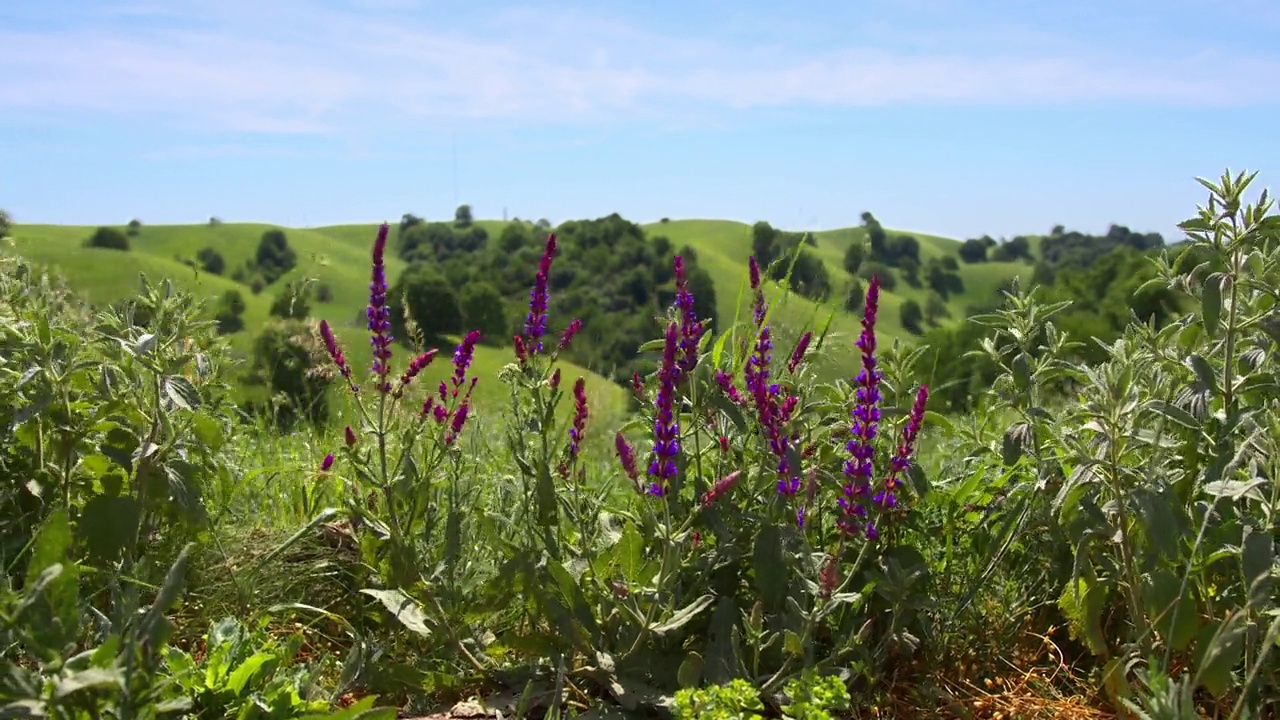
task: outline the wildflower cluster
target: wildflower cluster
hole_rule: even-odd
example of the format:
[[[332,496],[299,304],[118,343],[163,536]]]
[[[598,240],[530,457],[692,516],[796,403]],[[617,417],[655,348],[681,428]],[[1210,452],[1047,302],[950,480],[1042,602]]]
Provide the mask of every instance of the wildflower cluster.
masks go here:
[[[882,488],[873,493],[871,485],[874,475],[874,444],[881,416],[879,404],[881,400],[880,384],[881,376],[875,355],[876,347],[875,324],[877,316],[880,284],[878,277],[873,277],[868,286],[862,322],[862,332],[858,341],[861,367],[855,381],[855,404],[852,411],[851,436],[846,445],[849,456],[844,465],[846,480],[838,504],[842,512],[837,522],[842,530],[849,535],[863,534],[870,539],[878,538],[878,529],[869,512],[872,506],[881,512],[896,506],[894,491],[898,484],[900,474],[907,469],[921,423],[928,392],[927,386],[921,386]]]
[[[678,324],[672,321],[667,327],[661,366],[659,372],[659,390],[654,402],[655,409],[653,457],[648,473],[654,479],[649,488],[650,493],[657,496],[664,495],[671,481],[677,474],[676,457],[680,451],[679,438],[680,429],[678,419],[675,415],[675,392],[680,370],[677,364],[677,352],[679,344]]]
[[[675,305],[679,313],[680,333],[680,355],[678,363],[680,374],[684,376],[691,372],[697,362],[697,353],[700,341],[706,330],[705,323],[697,319],[695,311],[695,298],[688,289],[685,266],[681,256],[675,256],[674,261],[674,273],[677,287]]]
[[[392,390],[388,378],[390,371],[391,344],[394,338],[391,334],[391,315],[387,300],[388,289],[385,271],[384,257],[389,226],[385,222],[380,226],[372,251],[372,267],[369,304],[367,309],[368,329],[371,334],[370,340],[373,350],[372,371],[375,377],[379,392],[386,394]]]

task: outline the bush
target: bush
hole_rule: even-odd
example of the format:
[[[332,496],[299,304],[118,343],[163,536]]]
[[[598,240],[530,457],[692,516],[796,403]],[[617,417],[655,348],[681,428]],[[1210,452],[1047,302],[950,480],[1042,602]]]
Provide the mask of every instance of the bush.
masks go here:
[[[973,238],[964,241],[959,248],[959,256],[965,263],[981,263],[987,261],[987,245],[980,239]]]
[[[320,282],[316,286],[316,301],[322,303],[328,303],[333,301],[333,294],[332,287],[327,283]]]
[[[401,327],[405,300],[410,314],[426,338],[436,339],[444,335],[462,332],[463,318],[457,295],[453,288],[440,272],[425,264],[412,264],[403,272],[390,293],[389,298],[392,308],[392,322]]]
[[[0,209],[0,240],[8,236],[12,225],[12,219],[10,214],[6,210]]]
[[[220,253],[211,247],[205,247],[198,251],[196,256],[202,270],[211,274],[220,275],[224,272],[226,265],[224,258]]]
[[[889,291],[895,290],[897,282],[897,277],[891,269],[882,263],[873,261],[863,264],[859,273],[862,279],[869,281],[872,277],[879,277],[881,286],[884,290]]]
[[[924,314],[922,309],[918,302],[914,300],[906,300],[900,307],[900,322],[904,329],[913,334],[920,335],[924,332],[923,326]]]
[[[310,286],[304,283],[291,282],[279,293],[275,297],[269,309],[269,315],[280,318],[301,320],[307,318],[310,312]]]
[[[142,225],[141,221],[135,218],[131,220],[128,224],[126,232],[129,237],[136,237],[140,232]]]
[[[485,282],[473,282],[465,286],[460,295],[460,306],[464,327],[478,329],[487,341],[493,344],[501,345],[507,338],[508,323],[505,314],[505,303],[500,293],[492,284]]]
[[[330,414],[326,394],[327,381],[323,374],[314,371],[323,355],[323,347],[314,336],[311,328],[297,320],[275,320],[268,324],[253,343],[253,368],[255,380],[270,389],[277,401],[273,403],[270,412],[273,419],[279,426],[287,428],[301,421],[317,427],[321,426]]]
[[[244,322],[242,316],[246,308],[246,303],[238,290],[230,289],[225,292],[220,299],[215,314],[215,318],[219,334],[230,334],[244,329]]]
[[[128,239],[124,234],[114,228],[106,227],[99,227],[89,239],[84,243],[88,247],[123,251],[128,251],[130,247]]]
[[[272,228],[263,233],[255,255],[255,267],[262,276],[265,283],[269,285],[294,268],[297,263],[296,253],[288,244],[287,238],[284,232],[277,228]]]

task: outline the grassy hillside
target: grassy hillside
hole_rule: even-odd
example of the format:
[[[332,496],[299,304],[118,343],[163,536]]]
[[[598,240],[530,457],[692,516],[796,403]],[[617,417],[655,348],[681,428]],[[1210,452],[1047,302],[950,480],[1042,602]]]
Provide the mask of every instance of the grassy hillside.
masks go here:
[[[82,247],[94,228],[81,226],[19,225],[11,230],[17,254],[60,270],[71,286],[95,303],[107,303],[135,294],[141,272],[155,281],[166,277],[212,304],[226,289],[239,289],[246,300],[245,329],[228,337],[238,357],[247,359],[255,332],[268,320],[268,311],[274,295],[283,291],[289,281],[306,278],[328,285],[333,294],[330,302],[311,301],[311,316],[328,319],[354,368],[368,368],[371,359],[364,314],[368,299],[370,250],[378,225],[355,225],[316,229],[285,229],[291,247],[298,253],[298,266],[259,294],[228,278],[197,271],[181,262],[194,257],[201,248],[212,247],[222,254],[227,263],[227,274],[253,256],[262,233],[273,226],[257,224],[223,224],[218,226],[200,225],[146,226],[130,242],[130,252]],[[472,369],[482,379],[475,392],[480,408],[506,400],[506,388],[496,377],[501,367],[512,359],[509,349],[478,347]],[[569,363],[563,370],[570,377],[587,376],[589,401],[602,411],[616,412],[625,406],[626,390]],[[422,376],[433,385],[450,375],[452,346],[443,348],[444,353]],[[404,264],[389,252],[386,259],[388,277],[393,283]],[[407,362],[408,348],[397,348],[399,368]]]
[[[137,289],[139,272],[155,279],[170,277],[181,286],[212,301],[228,289],[239,288],[246,299],[245,330],[230,336],[231,344],[241,358],[247,358],[255,332],[267,319],[271,301],[290,281],[306,279],[328,286],[333,296],[326,302],[312,301],[311,315],[329,320],[355,367],[367,367],[371,356],[364,328],[369,278],[369,252],[378,224],[366,223],[284,230],[299,259],[296,268],[258,295],[231,279],[197,271],[183,262],[209,246],[225,257],[228,275],[252,257],[263,232],[272,225],[246,224],[146,226],[131,240],[130,252],[85,248],[82,244],[94,228],[82,226],[17,225],[12,232],[18,254],[60,269],[75,287],[93,301],[105,303],[130,295]],[[727,322],[746,309],[746,261],[751,252],[751,225],[734,221],[693,219],[645,225],[649,235],[666,235],[677,248],[688,245],[697,252],[699,264],[710,273],[716,286],[718,314]],[[844,228],[816,232],[814,252],[826,263],[835,291],[828,303],[816,303],[793,294],[783,298],[778,288],[770,286],[777,353],[789,352],[801,326],[820,326],[831,317],[829,349],[851,344],[860,330],[857,318],[842,308],[843,293],[850,279],[841,263],[849,243],[864,240],[863,228]],[[999,285],[1030,266],[1018,263],[959,264],[965,290],[948,301],[953,323],[963,319],[966,307],[993,299]],[[895,291],[882,294],[879,330],[884,343],[911,339],[899,321],[900,305],[910,298],[924,304],[928,291],[899,282]],[[473,365],[483,379],[476,392],[481,406],[505,399],[505,389],[496,378],[497,371],[510,359],[510,351],[480,347]],[[574,374],[585,373],[595,406],[619,411],[625,403],[625,391],[588,372],[573,367]],[[921,261],[958,253],[959,241],[914,233],[920,243]],[[822,362],[827,375],[846,374],[848,356],[835,351]],[[448,358],[442,358],[425,376],[433,384],[448,375]],[[404,264],[389,251],[386,258],[388,277],[394,282]],[[496,238],[505,223],[494,219],[476,222]]]

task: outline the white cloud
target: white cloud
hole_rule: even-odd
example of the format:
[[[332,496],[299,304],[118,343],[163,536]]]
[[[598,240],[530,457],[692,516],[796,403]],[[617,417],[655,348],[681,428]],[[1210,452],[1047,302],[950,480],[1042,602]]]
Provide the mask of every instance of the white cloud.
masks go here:
[[[867,46],[813,50],[749,47],[658,34],[617,22],[542,11],[511,10],[466,31],[405,12],[401,0],[358,0],[359,13],[307,4],[218,6],[181,17],[169,7],[140,2],[103,11],[102,22],[58,30],[0,30],[0,108],[108,113],[125,116],[162,116],[183,126],[258,133],[367,133],[428,119],[517,119],[523,121],[587,122],[622,113],[668,118],[756,107],[1001,103],[1012,104],[1122,100],[1197,105],[1240,104],[1255,96],[1259,83],[1274,90],[1280,62],[1273,58],[1136,57],[1087,49],[1069,55],[1059,43],[1039,54],[1023,45],[1004,52],[893,52]]]

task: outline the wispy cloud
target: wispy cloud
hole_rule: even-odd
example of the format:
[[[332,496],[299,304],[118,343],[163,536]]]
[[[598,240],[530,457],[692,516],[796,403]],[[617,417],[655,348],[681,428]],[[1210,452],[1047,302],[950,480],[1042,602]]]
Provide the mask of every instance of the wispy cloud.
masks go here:
[[[1248,104],[1261,80],[1273,85],[1280,74],[1280,58],[1224,54],[1142,54],[1057,43],[957,50],[936,46],[897,51],[853,39],[843,47],[752,46],[671,34],[616,20],[546,10],[510,9],[471,27],[449,23],[447,18],[412,11],[400,0],[354,0],[351,9],[299,2],[269,7],[236,4],[178,14],[172,5],[139,2],[110,6],[84,21],[0,31],[0,107],[158,117],[186,128],[255,133],[333,134],[370,133],[428,119],[483,119],[582,123],[623,115],[675,117],[757,107],[829,107],[901,104],[1032,104],[1121,100],[1198,106]]]

